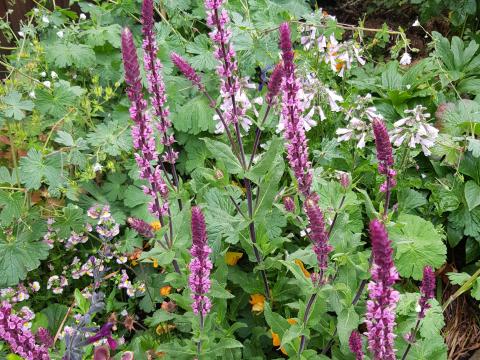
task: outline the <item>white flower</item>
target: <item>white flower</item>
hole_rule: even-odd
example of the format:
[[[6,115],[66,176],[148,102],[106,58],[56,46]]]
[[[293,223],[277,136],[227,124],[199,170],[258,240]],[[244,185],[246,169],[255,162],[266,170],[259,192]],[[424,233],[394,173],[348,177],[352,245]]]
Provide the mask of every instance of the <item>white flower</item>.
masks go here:
[[[40,289],[40,285],[38,281],[34,281],[34,282],[30,284],[31,288],[34,292],[38,292]]]
[[[50,88],[51,88],[51,82],[49,81],[44,81],[43,84],[45,87]]]
[[[421,26],[421,25],[418,19],[416,19],[414,23],[413,22],[412,27],[417,27]]]
[[[41,77],[46,77],[46,75],[47,75],[45,71],[44,71],[40,73]]]
[[[390,134],[393,145],[397,147],[402,145],[403,143],[407,143],[410,148],[416,148],[417,144],[421,146],[423,153],[428,157],[431,153],[429,149],[434,146],[439,131],[427,122],[430,117],[430,113],[423,113],[427,109],[419,104],[413,109],[409,110],[405,110],[405,114],[410,114],[406,117],[401,119],[394,123],[394,128]]]
[[[54,79],[58,78],[58,74],[54,71],[51,71],[51,75],[52,79]]]
[[[50,22],[48,18],[46,18],[48,17],[44,15],[42,18],[42,20],[45,24],[49,24]]]
[[[36,14],[40,11],[39,10],[38,8],[33,8],[34,13]]]
[[[120,314],[125,317],[126,316],[128,315],[128,311],[125,309],[123,309]]]
[[[338,95],[335,91],[329,89],[325,89],[326,93],[327,93],[330,107],[332,112],[337,112],[341,111],[342,108],[337,104],[337,101],[342,101],[344,100],[342,96]]]
[[[82,20],[86,20],[86,15],[83,13],[81,13],[79,17],[81,21]]]
[[[63,31],[59,31],[56,33],[59,38],[63,38],[64,36],[64,32]]]
[[[36,99],[36,95],[34,90],[33,90],[29,93],[29,97],[33,99]]]
[[[405,51],[400,60],[400,65],[409,65],[411,62],[411,58],[410,54],[406,51]]]
[[[20,37],[24,38],[25,37],[25,33],[23,31],[19,31],[18,34]]]

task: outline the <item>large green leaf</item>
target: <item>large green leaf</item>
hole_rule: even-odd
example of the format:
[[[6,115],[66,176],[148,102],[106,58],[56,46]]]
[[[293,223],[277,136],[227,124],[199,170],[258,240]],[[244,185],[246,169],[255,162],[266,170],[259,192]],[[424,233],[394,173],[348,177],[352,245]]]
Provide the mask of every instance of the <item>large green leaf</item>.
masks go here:
[[[441,266],[446,260],[446,247],[443,241],[445,235],[436,228],[432,223],[417,216],[407,214],[403,214],[398,217],[397,223],[393,226],[389,227],[389,236],[393,241],[393,245],[396,251],[395,256],[395,264],[399,272],[402,277],[412,277],[417,280],[421,280],[423,273],[423,268],[427,265],[437,268]]]
[[[202,96],[198,96],[189,100],[183,105],[177,108],[175,112],[172,112],[172,123],[177,130],[191,134],[196,135],[203,131],[212,131],[215,126],[215,122],[213,118],[214,110],[209,105],[208,101]]]
[[[231,147],[221,142],[208,138],[202,138],[208,149],[214,158],[222,162],[230,174],[239,174],[243,172],[242,165],[241,167],[240,163],[237,158],[233,153]]]

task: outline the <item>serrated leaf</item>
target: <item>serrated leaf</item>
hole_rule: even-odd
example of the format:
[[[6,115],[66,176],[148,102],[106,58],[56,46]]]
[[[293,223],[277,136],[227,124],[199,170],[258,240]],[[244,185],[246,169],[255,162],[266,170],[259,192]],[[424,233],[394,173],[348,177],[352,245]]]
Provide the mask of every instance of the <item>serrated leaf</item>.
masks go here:
[[[477,207],[480,203],[480,186],[475,183],[474,181],[470,180],[465,183],[464,192],[465,198],[468,208],[470,211]]]
[[[343,310],[338,316],[338,328],[337,326],[340,343],[344,346],[348,345],[349,338],[353,330],[357,329],[360,319],[353,306],[351,306],[348,308]]]
[[[47,245],[40,241],[30,241],[26,238],[15,238],[17,239],[0,238],[0,272],[2,275],[0,278],[0,288],[16,285],[20,280],[24,280],[28,272],[33,270],[40,266],[40,260],[43,260],[47,258],[49,249]]]
[[[50,45],[45,48],[47,61],[52,64],[60,68],[66,68],[71,66],[75,66],[82,69],[86,69],[95,65],[95,52],[91,47],[83,44],[73,43],[57,43]]]
[[[60,238],[65,238],[69,237],[72,231],[77,233],[81,233],[84,229],[85,225],[85,218],[82,209],[77,206],[73,204],[68,204],[68,206],[64,207],[62,215],[56,218],[56,221],[54,225],[57,231]]]
[[[78,97],[84,94],[85,90],[77,86],[71,86],[68,82],[60,80],[55,86],[53,90],[43,89],[37,89],[35,104],[38,110],[43,114],[47,114],[56,117],[62,117],[69,111],[76,107]]]
[[[239,174],[243,172],[242,166],[240,164],[237,158],[233,153],[231,147],[221,142],[208,138],[201,139],[204,141],[208,149],[214,158],[224,163],[226,168],[230,174]]]
[[[16,180],[14,176],[10,172],[8,168],[4,166],[0,167],[0,184],[6,183],[7,184],[12,185],[16,183]]]
[[[1,102],[4,108],[3,111],[4,115],[9,118],[13,118],[15,120],[22,120],[25,116],[25,111],[29,111],[33,110],[34,104],[31,100],[22,100],[22,95],[14,89],[6,95],[1,97]]]
[[[38,190],[43,182],[45,182],[54,188],[59,186],[64,182],[63,171],[61,167],[60,157],[56,155],[46,157],[39,151],[35,149],[30,149],[27,154],[27,156],[20,159],[20,170],[21,182],[30,190]]]
[[[144,193],[143,190],[135,186],[131,185],[129,185],[124,194],[124,202],[125,206],[132,208],[135,207],[139,205],[146,204],[151,200],[149,196]]]
[[[426,311],[425,317],[421,323],[420,332],[421,336],[425,338],[425,339],[429,339],[440,334],[442,329],[445,325],[445,323],[442,308],[436,299],[432,299],[428,301],[432,307]]]
[[[23,194],[19,192],[9,192],[0,190],[0,207],[2,207],[0,215],[0,225],[7,226],[11,224],[13,220],[20,218],[22,210],[24,198]]]
[[[92,47],[99,46],[103,46],[107,43],[110,43],[113,47],[118,48],[120,47],[121,30],[121,26],[118,24],[113,24],[106,26],[98,26],[90,28],[84,31],[81,35],[86,37],[86,43]]]
[[[195,55],[190,60],[192,67],[199,71],[208,70],[213,70],[218,66],[218,62],[213,55],[213,52],[211,48],[211,43],[209,39],[204,33],[195,37],[193,42],[188,43],[186,50],[188,52]]]
[[[172,123],[177,130],[191,134],[196,135],[203,131],[212,131],[216,125],[213,118],[214,110],[209,105],[208,101],[202,96],[198,96],[189,100],[183,105],[177,108],[175,112],[172,113]]]
[[[399,272],[402,277],[412,277],[417,280],[421,279],[423,275],[423,268],[427,265],[437,268],[441,266],[446,260],[446,247],[443,241],[445,235],[437,230],[432,223],[417,216],[405,214],[401,214],[394,226],[389,227],[389,236],[392,240],[395,251],[395,264]]]
[[[116,156],[121,155],[122,152],[129,152],[132,148],[132,143],[130,133],[128,130],[130,126],[125,124],[121,124],[118,120],[113,120],[106,123],[101,123],[97,125],[94,132],[87,134],[87,142],[94,147],[99,149],[112,156]]]

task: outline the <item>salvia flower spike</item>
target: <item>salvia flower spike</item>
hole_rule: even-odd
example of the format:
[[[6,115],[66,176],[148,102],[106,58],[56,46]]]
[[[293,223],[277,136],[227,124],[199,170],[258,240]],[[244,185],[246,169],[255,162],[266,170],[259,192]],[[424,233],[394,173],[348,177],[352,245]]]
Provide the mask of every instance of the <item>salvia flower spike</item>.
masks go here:
[[[173,63],[183,75],[195,85],[200,91],[204,91],[205,89],[201,81],[201,78],[189,63],[182,57],[176,53],[172,51],[170,58]]]
[[[212,264],[208,257],[211,252],[209,245],[208,247],[205,220],[200,208],[196,207],[192,207],[192,214],[191,224],[192,234],[192,247],[190,251],[192,258],[189,267],[190,272],[189,279],[189,286],[192,293],[192,298],[194,301],[192,305],[192,309],[195,314],[200,314],[204,316],[210,311],[211,305],[210,299],[205,295],[209,292],[210,286],[210,271],[212,268]]]
[[[431,306],[428,301],[434,297],[435,287],[435,274],[433,270],[430,266],[426,266],[423,271],[423,277],[420,290],[421,290],[421,297],[419,301],[420,311],[418,315],[419,319],[424,319],[426,312]]]
[[[371,221],[369,227],[372,246],[373,262],[371,270],[372,280],[368,285],[369,297],[367,304],[366,322],[367,326],[368,347],[375,360],[395,360],[394,337],[393,329],[395,325],[395,311],[396,305],[399,299],[399,293],[393,289],[393,285],[399,278],[398,274],[393,261],[393,252],[387,232],[384,226],[380,221],[375,219]]]
[[[127,84],[127,94],[131,102],[130,115],[135,124],[132,128],[132,135],[134,148],[139,151],[135,154],[135,158],[140,171],[140,177],[149,182],[150,187],[143,186],[144,192],[151,196],[152,200],[149,205],[150,212],[157,217],[165,215],[168,211],[168,188],[161,175],[161,170],[159,165],[151,165],[158,162],[158,154],[156,150],[154,135],[150,119],[146,111],[147,103],[143,97],[139,66],[135,45],[130,31],[127,27],[122,33],[122,53],[125,72],[125,80]],[[162,203],[159,196],[164,199]]]
[[[380,186],[380,191],[386,193],[387,197],[385,211],[387,211],[389,198],[391,189],[396,185],[396,179],[395,181],[396,172],[393,168],[394,162],[392,147],[387,128],[383,120],[379,118],[375,118],[372,122],[372,126],[375,139],[375,143],[377,152],[378,168],[379,173],[386,176],[387,180]]]
[[[362,347],[361,334],[356,330],[351,333],[349,340],[349,347],[351,352],[355,355],[355,359],[358,360],[362,360],[364,359],[364,355]]]
[[[157,57],[158,47],[155,37],[153,13],[153,0],[144,0],[142,8],[142,33],[144,38],[142,46],[144,55],[144,67],[145,67],[149,93],[151,94],[151,100],[154,116],[160,120],[157,123],[157,128],[161,136],[160,141],[166,148],[166,153],[162,156],[163,161],[167,162],[173,165],[176,161],[178,157],[178,153],[173,150],[172,146],[175,141],[173,135],[168,133],[172,125],[169,119],[169,110],[166,104],[165,86],[161,72],[163,67],[160,61]],[[178,184],[176,180],[176,169],[172,167],[175,182]]]
[[[311,164],[308,159],[308,148],[302,116],[302,109],[299,97],[300,95],[301,85],[295,74],[295,67],[293,62],[294,56],[288,23],[283,23],[280,27],[280,48],[282,52],[283,67],[282,100],[282,108],[281,119],[284,125],[284,136],[287,142],[287,158],[298,182],[298,186],[301,193],[306,196],[310,195],[310,191],[312,180],[312,173]]]

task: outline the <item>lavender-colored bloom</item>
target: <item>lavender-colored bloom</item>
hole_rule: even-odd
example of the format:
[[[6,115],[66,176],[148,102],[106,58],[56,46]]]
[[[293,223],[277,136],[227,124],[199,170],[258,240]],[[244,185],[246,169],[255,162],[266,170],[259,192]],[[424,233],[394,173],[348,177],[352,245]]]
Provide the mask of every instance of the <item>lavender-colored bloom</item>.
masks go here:
[[[130,115],[135,124],[132,128],[132,135],[134,148],[139,152],[135,154],[135,158],[140,170],[140,177],[150,183],[150,187],[144,187],[143,189],[146,194],[151,196],[152,200],[149,205],[149,211],[158,218],[168,212],[168,188],[161,176],[161,172],[160,167],[151,165],[151,162],[158,163],[158,155],[156,149],[150,118],[145,112],[147,104],[143,97],[141,81],[138,61],[132,35],[129,29],[125,29],[122,33],[122,52],[125,71],[125,80],[127,84],[127,94],[131,102]],[[159,196],[163,198],[163,205],[161,202]]]
[[[138,234],[145,238],[149,239],[154,237],[154,234],[152,226],[148,223],[143,220],[136,218],[131,217],[127,219],[127,221],[131,228],[135,230]]]
[[[199,90],[203,91],[204,87],[201,82],[201,78],[186,60],[175,52],[172,52],[170,56],[172,62],[185,77],[192,82],[192,84],[196,86]]]
[[[395,360],[394,337],[393,329],[395,324],[395,311],[396,305],[399,299],[399,293],[393,289],[393,285],[397,281],[399,277],[393,261],[393,252],[387,232],[383,224],[379,221],[375,219],[370,222],[370,236],[372,245],[373,263],[371,271],[372,279],[368,286],[369,294],[366,317],[368,345],[374,359],[391,360]]]
[[[362,347],[361,334],[356,330],[351,333],[349,340],[349,347],[351,351],[355,356],[356,360],[362,360],[364,359],[364,355]]]
[[[49,332],[46,328],[41,327],[37,329],[36,336],[36,337],[40,343],[44,345],[47,348],[49,348],[53,346],[54,340],[50,333]]]
[[[318,205],[315,197],[306,200],[305,209],[309,222],[310,229],[309,236],[313,243],[313,249],[316,255],[319,268],[319,280],[320,284],[325,283],[324,274],[328,267],[328,254],[332,251],[332,247],[329,245],[327,232],[325,226],[324,218],[321,210]]]
[[[301,89],[301,85],[295,75],[295,67],[293,61],[294,56],[290,36],[290,31],[288,23],[283,23],[280,27],[280,47],[282,51],[284,78],[282,89],[283,94],[282,101],[282,119],[285,131],[284,136],[287,141],[287,158],[298,182],[300,192],[306,196],[310,195],[310,189],[312,181],[312,173],[311,164],[308,159],[308,149],[303,122],[302,115],[303,110],[300,103],[299,94]]]
[[[350,177],[348,173],[341,173],[340,176],[340,182],[341,186],[345,189],[348,189],[350,185]]]
[[[283,198],[283,203],[285,207],[286,211],[291,212],[295,212],[295,204],[292,198],[288,196]]]
[[[6,342],[10,347],[11,351],[19,355],[27,360],[50,360],[47,349],[45,345],[37,345],[34,337],[30,330],[24,326],[25,320],[18,316],[12,313],[12,307],[10,303],[3,301],[0,307],[0,339]]]
[[[267,87],[268,89],[266,97],[266,100],[269,105],[273,104],[280,90],[282,84],[282,80],[284,75],[283,65],[281,64],[277,64],[272,73],[269,80]]]
[[[178,152],[173,151],[172,146],[175,141],[173,135],[169,135],[168,131],[171,127],[171,123],[168,118],[169,114],[169,109],[165,105],[166,101],[165,86],[161,72],[163,66],[157,57],[158,47],[155,37],[154,29],[153,8],[153,0],[144,0],[142,8],[142,31],[144,38],[142,46],[144,55],[144,65],[146,72],[149,93],[151,94],[151,101],[153,108],[154,114],[159,120],[157,127],[161,136],[161,142],[167,149],[166,154],[163,155],[163,161],[174,164],[178,157]]]
[[[209,278],[212,267],[212,263],[209,259],[209,255],[211,250],[207,243],[207,238],[205,220],[200,208],[196,207],[192,207],[192,214],[191,226],[192,232],[192,247],[190,252],[193,257],[189,265],[190,274],[189,277],[189,286],[192,293],[191,297],[194,301],[192,305],[193,312],[196,314],[201,314],[204,316],[210,311],[211,305],[210,299],[206,295],[210,288],[211,283]]]
[[[420,311],[418,315],[419,320],[425,317],[426,312],[431,306],[428,301],[434,297],[435,285],[435,274],[433,270],[430,266],[425,266],[423,272],[423,277],[420,290],[421,290],[421,297],[419,301]]]

